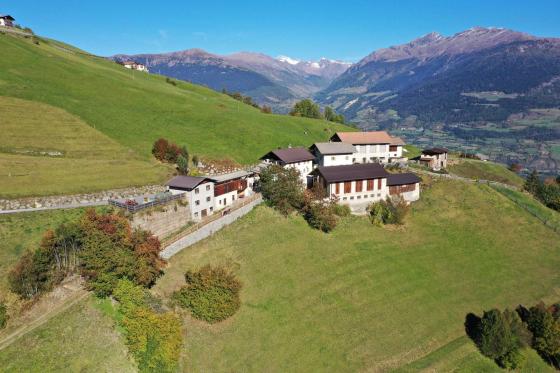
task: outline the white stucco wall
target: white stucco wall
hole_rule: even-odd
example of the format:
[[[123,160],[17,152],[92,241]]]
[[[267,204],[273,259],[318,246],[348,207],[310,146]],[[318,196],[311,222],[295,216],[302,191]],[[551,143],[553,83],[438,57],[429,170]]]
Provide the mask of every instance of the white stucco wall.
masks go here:
[[[214,210],[217,211],[221,210],[228,206],[232,205],[236,200],[237,202],[237,194],[238,194],[237,190],[236,190],[214,197]]]
[[[200,220],[202,217],[202,211],[206,210],[207,215],[212,215],[214,208],[214,184],[210,182],[206,182],[201,184],[194,189],[190,192],[188,192],[189,203],[191,207],[191,212],[193,220]]]
[[[387,163],[389,159],[389,144],[375,144],[359,145],[353,144],[356,150],[353,154],[353,163],[377,163],[375,162]]]
[[[352,154],[340,154],[336,155],[320,155],[318,158],[318,162],[320,166],[330,166],[347,165],[351,165],[353,156]]]
[[[412,202],[416,201],[420,199],[420,185],[421,184],[417,183],[415,185],[415,190],[413,191],[402,193],[400,195],[404,200],[408,202]]]
[[[365,180],[351,182],[351,193],[344,193],[344,182],[328,184],[328,189],[329,195],[334,195],[339,199],[339,203],[349,205],[362,205],[377,201],[386,199],[389,192],[386,184],[387,180],[386,178],[382,178],[381,188],[378,187],[378,179],[374,179],[373,188],[372,192],[367,190],[367,181]],[[356,192],[356,183],[362,183],[362,192]],[[336,184],[339,184],[339,194],[336,193]]]

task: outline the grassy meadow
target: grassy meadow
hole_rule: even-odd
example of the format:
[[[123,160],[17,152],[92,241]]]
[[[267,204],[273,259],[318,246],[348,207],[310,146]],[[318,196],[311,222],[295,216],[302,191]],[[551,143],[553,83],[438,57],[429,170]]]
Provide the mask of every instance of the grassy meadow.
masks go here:
[[[500,372],[495,363],[481,355],[464,333],[463,323],[467,312],[481,313],[483,309],[530,304],[539,300],[556,301],[560,295],[560,236],[493,188],[440,179],[425,186],[421,201],[415,203],[404,227],[374,228],[365,217],[346,217],[331,234],[324,234],[310,228],[300,216],[284,218],[268,207],[260,206],[239,221],[174,257],[153,291],[165,299],[182,284],[184,270],[208,264],[224,264],[235,271],[243,283],[241,309],[230,320],[211,326],[185,316],[186,332],[183,371],[379,371],[398,370],[403,372],[432,371]],[[111,363],[121,371],[133,369],[123,352],[124,346],[102,302],[83,301],[0,352],[0,364],[7,363],[10,371],[28,371],[40,367],[45,371],[65,371],[60,364],[62,358],[68,370],[90,371],[96,360],[104,371]],[[4,260],[0,270],[4,275],[24,249],[37,245],[44,229],[81,214],[80,209],[0,216],[0,251]],[[524,371],[549,371],[548,366],[532,351],[527,350],[528,361]]]
[[[210,263],[227,265],[234,269],[244,284],[241,310],[231,319],[211,327],[187,317],[187,330],[185,371],[383,371],[397,369],[412,371],[423,369],[430,371],[500,371],[495,364],[481,355],[465,334],[463,325],[467,312],[478,313],[493,307],[515,307],[519,304],[530,304],[540,300],[557,301],[560,294],[560,237],[510,200],[489,187],[442,180],[426,188],[420,201],[415,204],[404,228],[375,228],[366,218],[354,217],[347,218],[330,234],[324,234],[309,228],[302,218],[293,216],[286,219],[267,207],[260,207],[240,221],[172,258],[168,270],[153,290],[166,298],[181,285],[183,271]],[[527,371],[544,371],[549,368],[530,350]]]
[[[114,327],[113,319],[103,313],[96,304],[96,300],[91,297],[78,303],[41,326],[22,337],[0,352],[0,364],[3,372],[35,372],[39,373],[50,372],[108,372],[131,373],[137,371],[133,362],[127,355],[127,349],[124,343],[124,339]]]
[[[154,160],[148,160],[91,127],[78,118],[56,107],[32,101],[0,96],[0,112],[3,120],[0,126],[3,135],[0,139],[0,198],[8,198],[35,195],[87,192],[106,189],[160,183],[173,171],[168,167],[164,167]]]
[[[158,137],[165,137],[178,144],[187,144],[191,153],[212,158],[230,158],[241,163],[254,163],[261,155],[274,148],[291,145],[309,145],[314,142],[327,139],[335,130],[348,130],[348,127],[330,122],[279,115],[263,114],[259,110],[204,87],[177,81],[175,85],[167,83],[164,77],[130,70],[105,59],[83,55],[72,49],[62,49],[61,44],[53,41],[41,40],[38,46],[29,39],[0,34],[0,47],[4,56],[0,61],[0,96],[10,96],[43,103],[62,109],[146,159],[151,159],[151,146]],[[13,142],[2,146],[19,147],[19,143]]]
[[[448,171],[452,174],[473,179],[481,179],[495,181],[519,187],[523,186],[524,179],[508,169],[503,165],[491,162],[466,159],[457,159],[458,164],[448,165]]]

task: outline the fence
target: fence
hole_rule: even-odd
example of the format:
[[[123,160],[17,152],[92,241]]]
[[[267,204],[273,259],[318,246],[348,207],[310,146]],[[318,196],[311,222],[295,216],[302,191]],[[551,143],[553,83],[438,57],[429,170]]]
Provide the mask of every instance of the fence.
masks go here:
[[[219,211],[205,219],[172,236],[167,238],[162,242],[162,246],[169,246],[176,242],[182,238],[190,234],[195,232],[205,226],[213,222],[218,220],[226,215],[231,213],[244,207],[257,200],[260,200],[261,198],[260,194],[255,194],[251,196],[244,198],[241,202],[223,210]]]
[[[121,202],[117,200],[111,200],[113,199],[108,200],[109,205],[115,206],[126,210],[131,213],[135,213],[141,210],[156,206],[165,204],[173,200],[183,199],[183,194],[177,194],[175,195],[168,195],[164,197],[157,198],[154,200],[146,203],[133,205]]]

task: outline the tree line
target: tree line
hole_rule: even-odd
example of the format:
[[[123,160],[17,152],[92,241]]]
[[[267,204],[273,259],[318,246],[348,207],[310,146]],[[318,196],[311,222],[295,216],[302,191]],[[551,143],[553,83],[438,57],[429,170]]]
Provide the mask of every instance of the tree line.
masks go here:
[[[533,170],[528,176],[524,185],[524,189],[533,195],[537,199],[548,207],[557,211],[560,211],[560,174],[555,178],[548,178],[543,181],[539,178],[537,170]]]
[[[555,304],[548,306],[541,302],[529,308],[520,305],[514,311],[507,309],[503,311],[496,309],[485,311],[481,317],[471,313],[466,316],[465,329],[467,334],[475,343],[482,354],[496,361],[499,366],[508,369],[518,369],[523,366],[525,359],[522,350],[528,347],[534,348],[546,362],[556,368],[560,368],[560,304]]]
[[[324,119],[328,121],[344,124],[346,120],[342,114],[338,114],[330,107],[327,105],[322,113],[318,104],[309,99],[305,99],[296,103],[292,109],[289,114],[293,116],[297,116],[316,119]]]

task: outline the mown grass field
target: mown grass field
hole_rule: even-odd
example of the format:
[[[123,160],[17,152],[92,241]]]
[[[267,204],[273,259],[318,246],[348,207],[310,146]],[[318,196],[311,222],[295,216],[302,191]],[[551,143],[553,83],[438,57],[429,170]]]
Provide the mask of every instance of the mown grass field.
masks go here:
[[[3,372],[120,372],[124,373],[137,371],[134,364],[127,355],[127,350],[122,337],[114,328],[112,319],[104,314],[96,305],[94,299],[87,298],[18,340],[0,352],[0,364]]]
[[[106,189],[160,183],[172,173],[171,168],[163,166],[154,160],[147,160],[91,127],[76,117],[62,110],[46,104],[25,100],[0,96],[0,115],[2,115],[0,145],[0,198],[8,198],[35,195],[87,192]]]
[[[165,137],[174,142],[187,145],[192,153],[213,158],[230,158],[243,163],[254,163],[261,155],[274,148],[291,145],[309,145],[315,141],[326,140],[335,130],[348,130],[348,127],[329,122],[281,115],[268,115],[214,91],[184,82],[179,82],[175,85],[170,84],[161,76],[128,70],[110,61],[77,53],[75,49],[67,50],[61,48],[61,44],[53,41],[41,40],[37,46],[28,39],[0,34],[0,48],[4,57],[0,60],[0,96],[11,96],[44,103],[64,110],[146,159],[151,159],[151,146],[158,137]],[[4,146],[17,147],[19,143],[15,142]]]
[[[519,187],[523,186],[524,179],[518,175],[510,171],[504,166],[497,163],[466,159],[459,159],[457,164],[448,166],[448,171],[452,174],[473,179],[481,179],[495,181]]]
[[[233,268],[243,282],[242,308],[231,320],[212,326],[187,318],[187,331],[185,371],[383,371],[397,369],[412,371],[423,369],[430,371],[500,371],[495,364],[481,355],[465,334],[463,324],[467,312],[479,313],[492,307],[513,307],[538,301],[557,301],[560,296],[560,237],[510,200],[489,187],[441,179],[423,192],[422,200],[415,204],[404,228],[375,228],[366,218],[352,217],[344,220],[331,235],[314,231],[299,217],[284,218],[268,208],[261,206],[240,221],[172,258],[165,275],[153,290],[165,298],[181,285],[183,271],[210,263],[225,264]],[[549,369],[534,352],[529,352],[527,371],[541,371]]]

